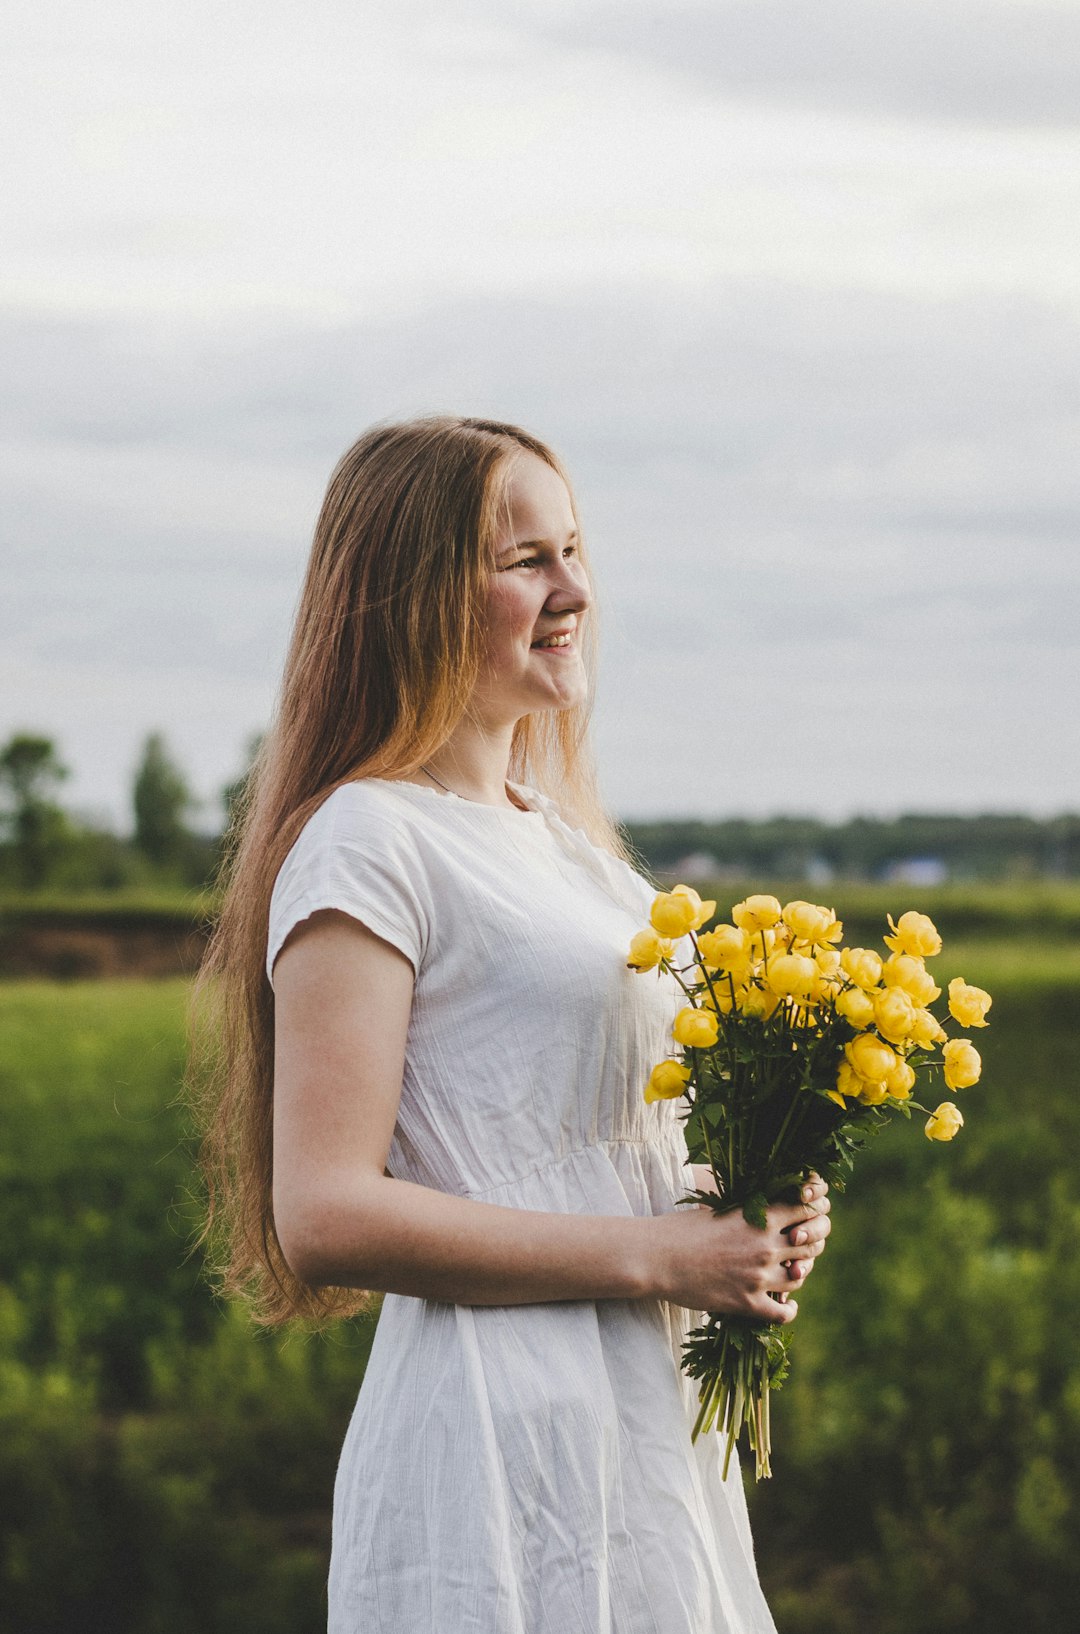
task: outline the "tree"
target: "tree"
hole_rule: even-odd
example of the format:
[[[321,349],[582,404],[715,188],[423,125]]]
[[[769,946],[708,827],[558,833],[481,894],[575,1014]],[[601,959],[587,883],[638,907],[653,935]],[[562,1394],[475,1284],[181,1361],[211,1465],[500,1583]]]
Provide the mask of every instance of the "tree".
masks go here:
[[[265,732],[259,731],[249,737],[246,748],[246,766],[237,778],[222,788],[222,800],[225,810],[225,832],[229,830],[235,818],[243,807],[247,795],[250,778],[265,739]]]
[[[145,740],[141,761],[137,769],[133,786],[133,803],[135,823],[135,844],[152,863],[161,866],[169,866],[182,861],[191,838],[184,820],[186,812],[195,802],[184,775],[168,756],[162,734],[153,732]]]
[[[35,889],[44,884],[52,861],[69,834],[69,825],[62,810],[50,797],[56,786],[70,775],[69,769],[60,762],[53,739],[24,733],[14,735],[0,751],[0,790],[4,792],[6,809],[0,816],[15,858],[19,880],[26,888]]]

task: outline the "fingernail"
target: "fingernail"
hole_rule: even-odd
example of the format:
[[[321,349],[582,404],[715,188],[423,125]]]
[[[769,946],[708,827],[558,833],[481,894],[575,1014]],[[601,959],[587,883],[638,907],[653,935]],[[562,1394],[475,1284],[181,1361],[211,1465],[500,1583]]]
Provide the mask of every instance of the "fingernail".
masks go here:
[[[803,1188],[802,1195],[804,1201],[811,1201],[814,1195],[813,1186],[808,1185]]]
[[[794,1235],[792,1239],[794,1245],[804,1245],[808,1240],[808,1233],[804,1230],[799,1230]]]

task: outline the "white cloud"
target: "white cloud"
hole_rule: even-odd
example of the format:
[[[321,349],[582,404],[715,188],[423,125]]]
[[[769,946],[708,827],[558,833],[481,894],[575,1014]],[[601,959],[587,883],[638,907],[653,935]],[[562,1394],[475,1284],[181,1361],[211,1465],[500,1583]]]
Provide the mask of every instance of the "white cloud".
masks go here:
[[[622,0],[525,0],[525,11],[548,40],[641,59],[719,92],[760,99],[773,106],[788,105],[872,115],[894,113],[913,119],[993,125],[1076,126],[1080,119],[1080,7],[1075,0],[877,0],[870,6],[863,0],[655,0],[629,5]]]
[[[13,304],[76,311],[200,316],[267,311],[331,323],[469,294],[568,295],[595,287],[695,289],[718,277],[759,275],[816,284],[922,294],[1020,290],[1078,308],[1080,180],[1075,129],[1041,118],[1020,130],[998,124],[1003,99],[981,59],[1000,35],[1003,80],[1044,87],[1043,113],[1078,59],[1053,27],[1080,32],[1075,11],[996,4],[977,30],[970,5],[780,6],[565,8],[484,4],[315,6],[303,20],[292,5],[191,6],[170,12],[113,0],[98,9],[44,6],[9,59],[6,118],[17,162],[9,169],[8,215],[24,225],[0,289]],[[956,124],[949,95],[910,104],[913,89],[951,74],[982,89],[983,121]],[[1034,50],[1009,62],[1009,28],[1029,15]],[[815,40],[832,67],[825,74],[810,47]],[[870,83],[869,101],[848,93]]]

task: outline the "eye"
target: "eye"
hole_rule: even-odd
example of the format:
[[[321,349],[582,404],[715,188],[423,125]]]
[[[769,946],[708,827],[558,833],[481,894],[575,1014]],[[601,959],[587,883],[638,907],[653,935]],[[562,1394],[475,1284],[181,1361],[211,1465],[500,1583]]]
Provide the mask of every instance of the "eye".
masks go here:
[[[536,555],[532,555],[507,564],[499,568],[499,572],[512,571],[519,568],[533,568],[542,565],[542,558]],[[578,554],[578,547],[576,543],[564,547],[563,557],[572,557]]]

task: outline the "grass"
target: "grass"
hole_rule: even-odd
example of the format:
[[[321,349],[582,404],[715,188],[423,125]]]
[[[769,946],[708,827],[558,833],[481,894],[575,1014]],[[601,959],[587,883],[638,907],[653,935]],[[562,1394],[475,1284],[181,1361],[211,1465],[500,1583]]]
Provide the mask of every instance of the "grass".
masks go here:
[[[174,918],[189,922],[199,922],[214,910],[218,898],[211,891],[177,887],[141,887],[133,890],[89,891],[85,893],[13,892],[0,894],[0,921],[48,920],[58,918],[85,917],[96,921],[112,919],[123,922],[145,918]]]

